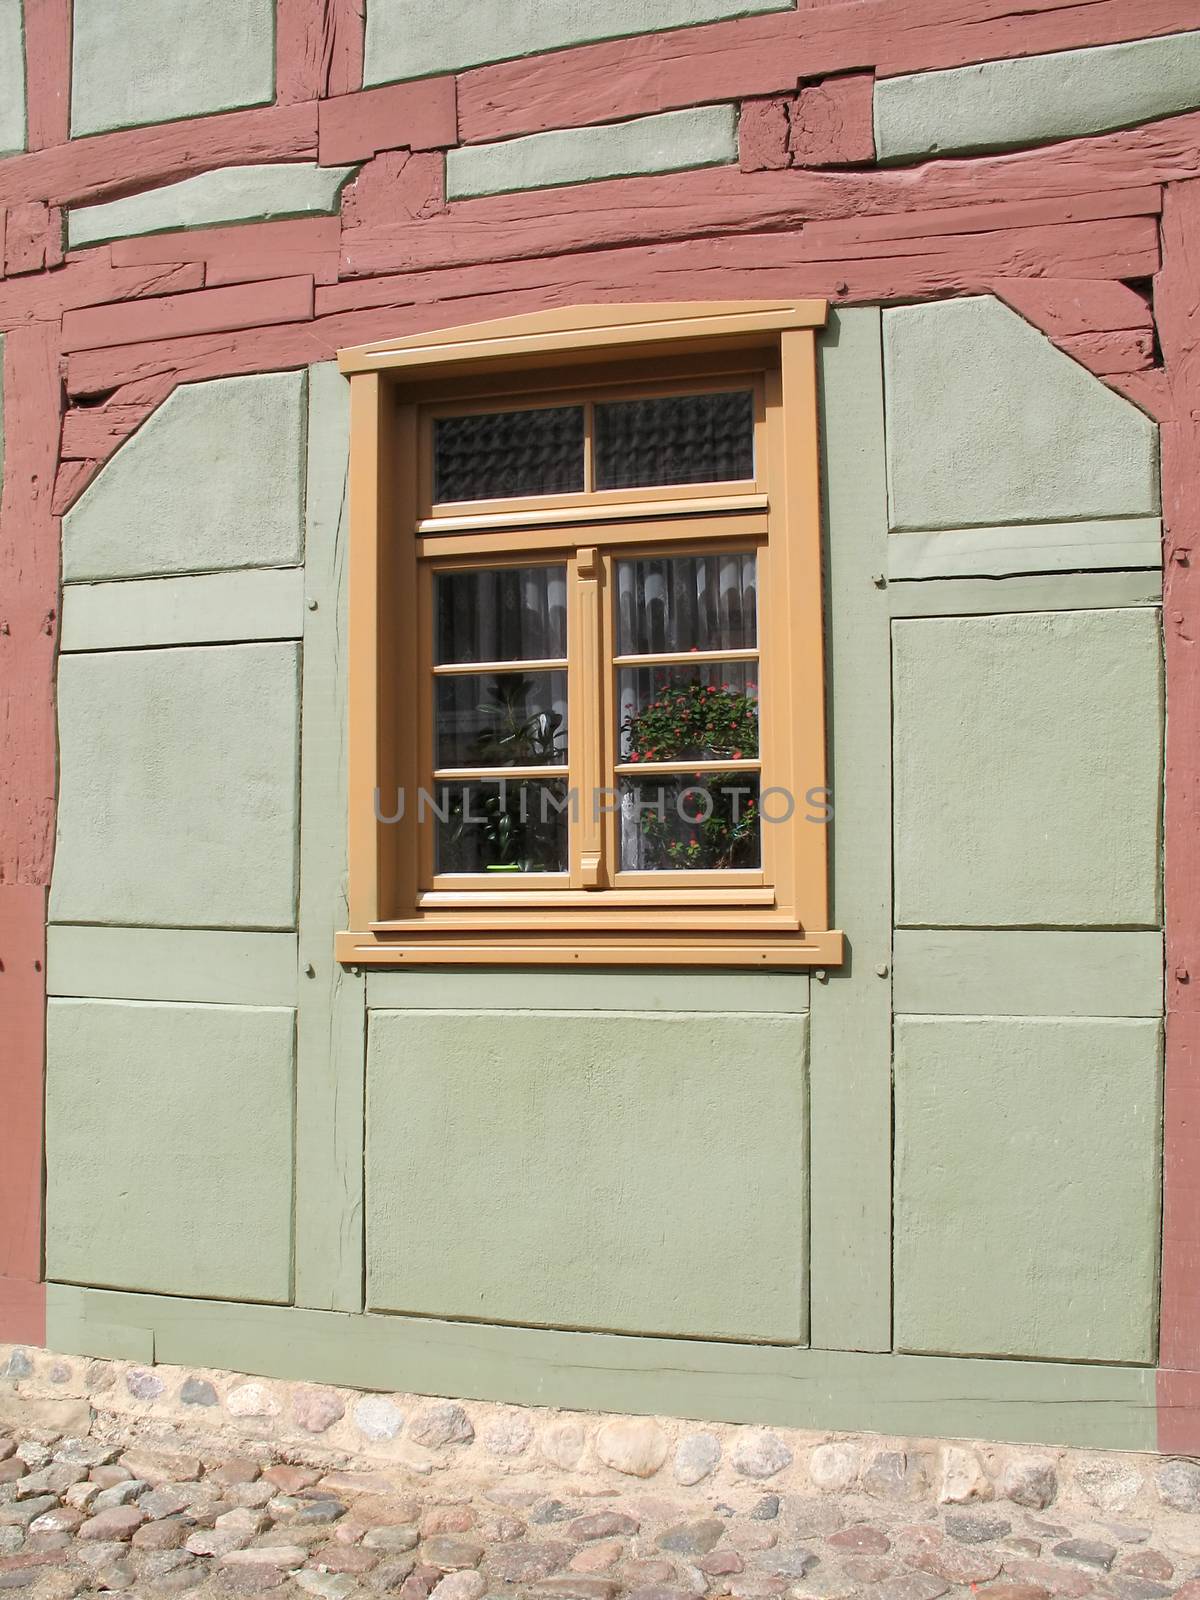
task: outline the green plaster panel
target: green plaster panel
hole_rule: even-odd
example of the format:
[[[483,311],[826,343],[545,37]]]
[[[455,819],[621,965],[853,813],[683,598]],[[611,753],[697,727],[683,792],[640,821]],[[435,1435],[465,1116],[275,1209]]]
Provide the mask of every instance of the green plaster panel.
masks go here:
[[[898,533],[888,540],[888,574],[891,579],[952,578],[975,575],[1002,577],[1016,574],[1089,569],[1162,568],[1162,526],[1159,518],[1121,518],[1112,520],[1033,524],[922,533]]]
[[[1020,316],[990,296],[890,309],[883,313],[887,425],[887,450],[891,527],[900,530],[996,528],[1004,524],[1154,516],[1158,514],[1157,429],[1148,417],[1055,347]]]
[[[1200,108],[1200,32],[1193,31],[1123,43],[985,63],[952,69],[877,79],[874,98],[875,142],[880,161],[890,161],[1018,147],[1097,133]]]
[[[806,1019],[796,1016],[376,1011],[369,1017],[367,1082],[367,1282],[370,1307],[416,1315],[756,1341],[800,1342],[806,1337],[807,1217]]]
[[[26,97],[22,0],[0,0],[0,156],[24,151],[26,141]]]
[[[311,368],[306,510],[305,628],[303,658],[303,718],[297,1058],[296,1303],[336,1310],[361,1310],[363,1298],[363,1160],[365,1043],[365,980],[333,960],[334,938],[348,923],[346,837],[348,688],[346,675],[348,515],[349,386],[333,363]]]
[[[896,1017],[895,1326],[897,1349],[1081,1361],[1152,1362],[1155,1358],[1161,1138],[1160,1023],[1147,1019]]]
[[[367,1007],[374,1009],[450,1009],[610,1011],[739,1012],[796,1013],[809,1009],[810,986],[808,973],[773,973],[670,970],[476,969],[469,971],[406,968],[373,970],[367,973]]]
[[[1157,926],[1160,914],[1159,810],[1162,775],[1162,664],[1158,613],[1145,609],[906,620],[894,623],[896,921],[903,926],[1058,926],[1062,927]]]
[[[302,512],[305,373],[293,372],[213,380],[177,388],[104,468],[63,520],[63,580],[91,581],[251,567],[295,565],[302,559]]]
[[[143,1365],[151,1365],[155,1360],[154,1337],[151,1329],[99,1321],[92,1290],[55,1285],[52,1292],[54,1301],[54,1327],[59,1349],[86,1356],[133,1361]]]
[[[549,131],[494,144],[461,146],[446,153],[446,195],[451,199],[588,182],[614,177],[673,171],[731,163],[737,160],[737,108],[732,105],[711,105],[634,119],[621,123]]]
[[[1086,610],[1160,606],[1163,588],[1161,570],[1124,572],[1081,572],[1047,575],[1014,575],[1003,579],[979,578],[891,581],[888,586],[889,608],[893,618],[995,614],[1055,610]]]
[[[425,0],[375,0],[367,9],[364,80],[367,85],[452,71],[479,64],[523,56],[582,43],[694,25],[730,17],[791,9],[796,0],[552,0],[492,0],[484,7],[476,0],[445,0],[433,7]]]
[[[876,968],[889,969],[891,928],[889,621],[886,592],[872,580],[885,567],[887,531],[880,311],[866,308],[834,312],[818,342],[827,585],[830,776],[836,807],[830,845],[833,926],[849,930],[850,959],[813,987],[811,1031],[811,1338],[827,1348],[890,1349],[891,1171],[890,986]]]
[[[76,136],[145,124],[171,121],[271,101],[274,97],[274,0],[84,0],[73,0],[71,132]]]
[[[169,1293],[273,1301],[289,1298],[291,1273],[292,1126],[294,1012],[282,1009],[51,999],[47,1019],[47,1271],[55,1277],[76,1282]]]
[[[119,238],[216,225],[311,215],[333,214],[338,210],[341,189],[355,167],[322,167],[312,163],[280,163],[220,168],[104,204],[71,209],[68,216],[68,241],[72,248]]]
[[[299,646],[275,643],[62,656],[58,679],[60,770],[58,837],[50,904],[53,921],[145,926],[283,929],[295,927],[298,802]]]
[[[894,1000],[897,1012],[954,1015],[1159,1016],[1163,1009],[1163,939],[1160,932],[929,929],[897,930],[893,938]]]
[[[47,992],[53,996],[156,1001],[178,1001],[295,1007],[297,986],[296,958],[297,942],[295,934],[244,932],[205,929],[119,928],[90,925],[52,924],[47,931]]]
[[[280,1378],[526,1404],[902,1435],[976,1438],[1151,1451],[1157,1438],[1154,1370],[1137,1367],[856,1353],[696,1340],[657,1339],[230,1304],[79,1289],[52,1283],[47,1287],[47,1344],[66,1353],[125,1354],[100,1347],[105,1336],[152,1338],[157,1360],[181,1366],[212,1366]]]
[[[303,568],[254,569],[179,577],[64,585],[60,649],[65,652],[88,651],[182,644],[301,638],[303,630]]]

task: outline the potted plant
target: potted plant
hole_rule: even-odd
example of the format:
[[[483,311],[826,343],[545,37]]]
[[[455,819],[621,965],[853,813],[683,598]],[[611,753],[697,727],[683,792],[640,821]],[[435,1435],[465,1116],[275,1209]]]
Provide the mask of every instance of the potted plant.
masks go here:
[[[642,786],[638,822],[643,838],[643,866],[649,869],[725,869],[759,864],[759,812],[743,771],[648,777]],[[687,682],[669,684],[621,725],[628,763],[727,759],[735,761],[757,757],[759,749],[758,704],[752,693],[756,685],[705,684],[697,677]],[[674,783],[706,791],[708,807],[697,807],[694,817],[680,817],[672,802],[647,801],[646,794]]]
[[[487,872],[555,871],[561,868],[558,838],[562,821],[556,814],[543,819],[541,804],[532,803],[526,789],[528,779],[501,784],[504,768],[548,766],[561,763],[565,756],[564,717],[551,710],[527,712],[534,680],[520,673],[493,676],[491,696],[477,707],[489,720],[473,741],[476,765],[497,769],[497,779],[470,796],[469,808],[465,793],[452,802],[452,844],[463,847],[474,837],[482,844]]]

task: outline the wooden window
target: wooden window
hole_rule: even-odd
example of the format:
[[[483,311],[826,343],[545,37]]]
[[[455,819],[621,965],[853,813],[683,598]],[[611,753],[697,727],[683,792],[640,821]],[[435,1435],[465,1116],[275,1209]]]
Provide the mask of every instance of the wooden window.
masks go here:
[[[841,960],[841,935],[828,927],[825,743],[815,345],[823,302],[579,308],[344,350],[339,361],[351,380],[350,929],[337,937],[338,958],[353,963],[828,965]]]

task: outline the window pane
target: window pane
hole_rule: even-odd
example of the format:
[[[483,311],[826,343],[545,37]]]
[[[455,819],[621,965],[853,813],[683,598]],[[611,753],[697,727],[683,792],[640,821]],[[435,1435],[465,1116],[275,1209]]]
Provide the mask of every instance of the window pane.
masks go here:
[[[567,785],[562,780],[478,780],[435,786],[436,813],[427,818],[437,828],[436,849],[437,872],[446,873],[491,872],[502,882],[504,873],[565,871],[567,867]]]
[[[580,405],[487,413],[435,419],[434,428],[434,500],[438,503],[533,496],[582,491],[584,487],[584,412]]]
[[[438,664],[484,661],[564,659],[566,652],[566,566],[547,566],[443,572],[435,576],[435,626]]]
[[[752,759],[758,756],[757,662],[742,662],[683,667],[622,668],[619,674],[618,701],[621,759],[629,761],[666,761],[706,759]]]
[[[440,767],[485,767],[558,765],[567,759],[567,672],[553,672],[439,676],[435,681],[436,764]]]
[[[617,563],[618,652],[623,655],[672,653],[697,650],[756,648],[756,557],[753,551],[622,561]]]
[[[600,490],[753,479],[754,475],[754,411],[752,391],[744,391],[599,403],[596,407],[596,487]]]
[[[758,867],[761,861],[757,774],[729,772],[620,780],[620,862],[622,870],[715,870]]]

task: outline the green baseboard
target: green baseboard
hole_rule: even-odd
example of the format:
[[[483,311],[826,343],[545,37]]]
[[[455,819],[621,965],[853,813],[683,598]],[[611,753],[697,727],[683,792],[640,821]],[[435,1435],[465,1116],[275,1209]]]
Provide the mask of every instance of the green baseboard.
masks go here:
[[[226,1369],[266,1377],[520,1404],[923,1437],[969,1438],[1128,1450],[1155,1449],[1155,1372],[1150,1368],[800,1349],[521,1328],[155,1296],[50,1284],[47,1295],[47,1345],[65,1354],[157,1360],[161,1364]]]

